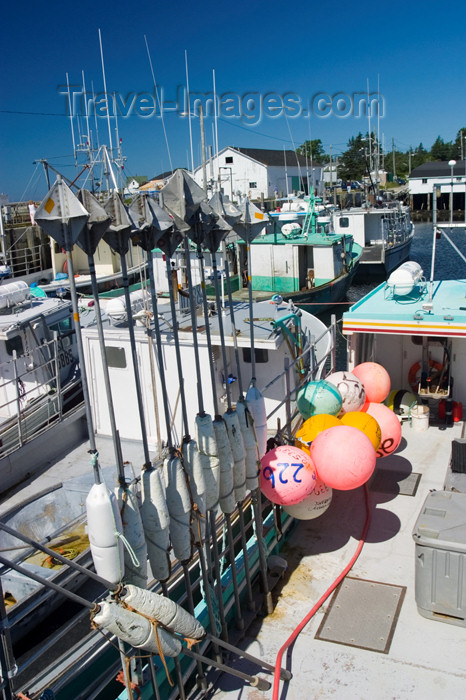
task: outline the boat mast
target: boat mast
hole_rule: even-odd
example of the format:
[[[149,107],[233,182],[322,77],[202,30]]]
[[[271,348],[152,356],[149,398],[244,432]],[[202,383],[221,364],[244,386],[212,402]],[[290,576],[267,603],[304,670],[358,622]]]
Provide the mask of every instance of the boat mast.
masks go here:
[[[109,139],[109,146],[111,155],[113,150],[112,140],[110,120],[109,105],[108,97],[107,92],[106,80],[104,60],[103,51],[102,41],[100,28],[98,29],[100,49],[102,69],[104,89],[105,99],[106,103],[107,119]]]
[[[73,121],[73,109],[71,101],[70,91],[69,78],[68,73],[66,73],[67,90],[68,96],[69,113],[71,132],[72,135],[73,151],[75,161],[75,165],[77,165],[77,157],[75,139]]]

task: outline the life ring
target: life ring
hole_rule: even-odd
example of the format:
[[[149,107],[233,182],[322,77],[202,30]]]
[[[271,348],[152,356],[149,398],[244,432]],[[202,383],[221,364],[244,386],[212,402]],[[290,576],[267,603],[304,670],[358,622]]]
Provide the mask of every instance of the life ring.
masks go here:
[[[418,374],[421,370],[421,363],[418,361],[410,368],[408,376],[408,382],[412,390],[417,394],[420,378]],[[429,367],[434,370],[438,372],[442,371],[443,365],[440,363],[429,359]]]

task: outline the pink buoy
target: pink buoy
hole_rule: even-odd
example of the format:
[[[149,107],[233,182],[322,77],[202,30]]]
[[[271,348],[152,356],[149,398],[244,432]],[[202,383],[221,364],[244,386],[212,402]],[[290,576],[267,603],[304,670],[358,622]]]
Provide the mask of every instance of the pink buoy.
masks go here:
[[[317,477],[315,488],[311,493],[298,503],[294,505],[283,506],[283,510],[296,519],[301,520],[306,520],[315,519],[327,511],[331,503],[332,497],[332,489]]]
[[[382,403],[390,393],[391,383],[390,377],[386,369],[380,364],[372,362],[366,362],[358,365],[352,370],[352,374],[356,376],[362,383],[364,387],[366,396],[366,402]]]
[[[393,453],[398,447],[401,441],[402,433],[401,424],[396,414],[384,404],[376,403],[370,403],[366,411],[369,415],[373,416],[379,425],[381,432],[381,441],[376,453],[378,457],[384,457]]]
[[[342,425],[327,429],[319,434],[312,443],[310,452],[317,471],[318,478],[332,488],[343,490],[350,490],[358,487],[365,483],[373,473],[376,462],[376,453],[370,439],[360,430],[352,426]]]
[[[331,374],[326,377],[326,381],[330,382],[336,387],[342,398],[342,406],[340,416],[352,411],[359,411],[366,401],[366,393],[362,381],[353,374],[347,371],[339,371]]]
[[[297,503],[307,496],[314,490],[316,482],[316,470],[311,457],[302,450],[292,445],[277,446],[265,454],[261,459],[260,486],[262,492],[271,502],[282,505],[291,505]]]

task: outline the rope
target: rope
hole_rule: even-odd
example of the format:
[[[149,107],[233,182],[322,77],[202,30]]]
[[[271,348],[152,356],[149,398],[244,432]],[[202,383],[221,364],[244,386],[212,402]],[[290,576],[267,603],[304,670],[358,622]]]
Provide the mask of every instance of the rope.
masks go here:
[[[130,680],[130,684],[131,690],[135,691],[137,695],[137,699],[141,697],[141,690],[139,685],[131,681]],[[125,676],[122,669],[116,676],[115,681],[119,682],[126,686]],[[125,661],[127,676],[129,678],[130,669],[129,667],[130,663],[130,659],[125,656]]]
[[[462,259],[465,263],[466,262],[466,258],[457,247],[453,242],[448,236],[444,230],[442,232],[444,236],[453,248],[458,254]]]
[[[207,581],[208,591],[209,591],[213,616],[215,624],[215,634],[217,637],[220,635],[222,627],[221,623],[220,614],[220,610],[218,602],[217,597],[213,588],[209,581]],[[200,583],[200,591],[204,601],[206,598],[203,580],[201,576]]]
[[[132,563],[135,567],[139,567],[140,563],[130,543],[124,535],[117,530],[114,533],[116,538],[121,540],[125,548],[129,554],[131,559]]]
[[[173,634],[173,632],[155,618],[153,618],[135,609],[120,599],[119,601],[122,606],[130,611],[135,613],[148,620],[152,626],[154,630],[159,655],[165,670],[168,682],[172,688],[174,684],[171,678],[162,648],[158,632],[158,627],[161,627],[171,634]],[[194,640],[196,644],[200,640]],[[189,644],[193,641],[189,639]],[[184,638],[188,642],[188,638]]]
[[[267,547],[267,543],[264,537],[262,535],[259,539],[257,532],[257,527],[256,522],[254,518],[252,518],[251,523],[252,521],[253,532],[258,542],[260,541],[262,548],[263,551],[266,552],[268,551]]]

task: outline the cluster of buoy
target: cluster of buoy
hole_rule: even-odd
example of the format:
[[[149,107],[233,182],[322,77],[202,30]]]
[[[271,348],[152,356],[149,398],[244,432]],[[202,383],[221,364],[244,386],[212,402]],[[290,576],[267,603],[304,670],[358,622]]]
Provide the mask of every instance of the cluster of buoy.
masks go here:
[[[287,513],[298,519],[313,519],[325,512],[331,504],[333,489],[346,490],[357,488],[367,482],[373,474],[377,459],[391,455],[398,447],[401,440],[401,423],[394,411],[383,403],[389,396],[391,386],[389,374],[382,365],[372,362],[365,362],[356,366],[351,372],[345,371],[334,372],[323,379],[306,383],[298,392],[296,404],[304,422],[296,434],[294,445],[281,445],[267,452],[261,460],[260,486],[263,493],[271,502],[281,505]]]

